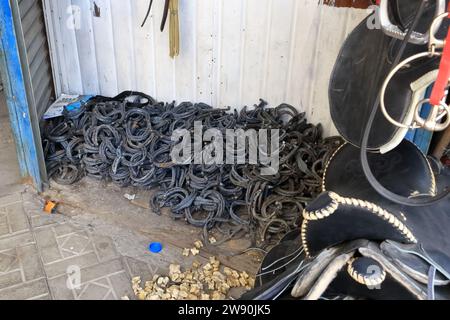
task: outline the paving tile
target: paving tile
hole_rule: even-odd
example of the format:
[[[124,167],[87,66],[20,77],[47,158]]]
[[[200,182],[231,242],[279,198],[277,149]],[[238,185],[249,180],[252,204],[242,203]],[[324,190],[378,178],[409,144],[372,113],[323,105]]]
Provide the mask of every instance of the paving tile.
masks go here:
[[[75,299],[74,292],[70,289],[68,288],[67,281],[67,276],[62,276],[57,278],[51,279],[48,280],[49,287],[51,292],[54,299],[59,300],[73,300]]]
[[[49,294],[47,284],[45,279],[40,279],[34,281],[3,289],[0,290],[0,300],[23,300],[47,294]]]
[[[0,225],[0,237],[7,236],[8,236],[10,232],[9,229],[8,225],[4,224],[5,225]]]
[[[0,238],[0,252],[10,249],[35,243],[33,236],[30,232],[26,232],[21,234],[11,236],[6,238]]]
[[[84,254],[86,253],[93,252],[94,250],[91,240],[86,232],[81,232],[72,234],[56,238],[61,252],[64,258],[66,258]]]
[[[44,268],[48,277],[51,278],[66,274],[69,267],[75,266],[81,269],[92,266],[98,264],[98,260],[96,254],[94,252],[79,256],[75,256],[71,258],[61,260],[56,262],[52,262],[51,264],[44,264]]]
[[[52,226],[58,224],[60,221],[59,216],[39,213],[40,214],[35,214],[28,212],[28,213],[30,217],[30,222],[31,226],[35,229],[37,229],[41,227]]]
[[[82,231],[84,231],[82,229],[78,228],[77,228],[70,223],[62,223],[54,226],[54,231],[56,236],[59,237]]]
[[[9,249],[0,253],[0,274],[9,272],[13,270],[19,269],[19,261],[17,251],[14,249]]]
[[[22,201],[25,205],[28,203],[30,203],[34,205],[36,203],[40,203],[40,199],[38,198],[37,194],[31,191],[32,192],[26,192],[22,194]],[[28,189],[27,191],[29,191]]]
[[[96,283],[97,285],[110,288],[111,287],[110,282],[109,282],[107,277],[103,277],[105,278],[97,279],[90,282],[92,283]]]
[[[5,208],[0,208],[0,225],[7,225],[7,217]]]
[[[5,288],[14,286],[23,283],[23,280],[20,268],[19,270],[14,271],[6,273],[0,273],[0,289],[4,289]]]
[[[128,257],[126,258],[125,258],[127,266],[128,266],[129,273],[132,278],[138,276],[139,276],[144,280],[148,280],[152,279],[156,272],[150,268],[150,267],[147,263]]]
[[[0,224],[0,237],[9,235],[9,228],[7,224]]]
[[[44,263],[45,264],[51,263],[55,261],[61,260],[63,257],[61,253],[55,236],[51,227],[47,227],[35,231],[36,240],[39,248],[40,248],[41,256]]]
[[[52,300],[52,298],[50,294],[44,294],[44,295],[33,297],[26,300]]]
[[[76,300],[103,300],[108,294],[112,292],[112,289],[108,281],[107,277],[105,277],[97,280],[83,283],[77,289],[73,290],[74,294]]]
[[[45,275],[42,268],[36,246],[33,244],[22,246],[0,252],[0,289],[2,289],[21,284],[26,282],[43,278]]]
[[[12,203],[0,208],[0,238],[24,232],[29,230],[27,218],[21,203]]]
[[[20,203],[22,200],[21,194],[19,193],[14,193],[16,194],[12,194],[0,197],[0,207],[4,207],[5,206],[16,203]]]
[[[45,277],[45,275],[42,264],[40,260],[39,253],[36,245],[32,244],[32,245],[23,246],[17,248],[17,253],[18,257],[25,281],[29,281]]]
[[[129,258],[127,262],[118,252],[111,237],[96,234],[89,230],[81,228],[70,223],[66,217],[43,213],[39,199],[27,192],[22,195],[19,191],[11,194],[0,193],[0,300],[48,300],[52,299],[69,300],[116,300],[126,296],[133,300],[134,295],[131,285],[131,275],[142,275],[151,278],[154,274],[149,264]],[[71,268],[79,269],[80,283],[79,288],[71,288],[70,283],[74,275]]]
[[[76,297],[77,300],[104,300],[113,294],[111,286],[109,284],[105,278],[104,280],[106,281],[101,281],[91,282],[83,285],[81,291]]]
[[[114,295],[112,291],[108,293],[103,299],[105,301],[114,301],[120,299]]]
[[[119,257],[119,255],[116,250],[113,242],[111,238],[104,236],[97,235],[91,234],[90,236],[92,240],[95,247],[95,251],[97,252],[99,260],[102,262],[104,261],[108,261],[113,259]]]
[[[29,230],[29,228],[27,218],[23,208],[23,205],[20,203],[15,203],[9,205],[5,207],[9,225],[11,232],[12,233],[16,233]]]
[[[128,294],[132,293],[130,285],[130,280],[124,269],[124,263],[119,259],[102,263],[86,268],[80,269],[80,288],[71,288],[68,284],[69,276],[66,274],[49,280],[49,286],[54,298],[66,300],[69,299],[91,300],[114,299],[120,298],[116,292],[122,293],[123,292]],[[122,288],[125,284],[126,288]]]
[[[118,259],[107,262],[104,262],[94,266],[87,268],[81,269],[81,277],[82,283],[93,281],[102,277],[124,271],[125,267],[121,259]]]
[[[127,273],[123,272],[123,273],[116,274],[109,277],[109,279],[111,283],[117,298],[120,299],[125,296],[126,296],[131,299],[135,298],[134,297],[134,293],[131,284],[131,279],[129,275]]]
[[[11,184],[4,184],[0,185],[0,197],[1,197],[14,194],[20,194],[26,191],[24,190],[26,189],[24,185],[20,183],[20,178],[18,179],[14,179],[14,182]],[[1,172],[0,175],[1,177]]]

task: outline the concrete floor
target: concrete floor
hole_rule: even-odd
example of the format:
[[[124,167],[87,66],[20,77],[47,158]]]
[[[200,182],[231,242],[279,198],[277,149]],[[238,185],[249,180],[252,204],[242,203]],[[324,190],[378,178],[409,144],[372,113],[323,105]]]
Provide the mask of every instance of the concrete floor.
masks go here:
[[[100,235],[86,227],[77,226],[68,219],[60,215],[48,215],[42,212],[43,200],[32,188],[22,185],[13,138],[10,128],[8,114],[3,95],[0,92],[0,300],[47,299],[67,299],[71,300],[82,299],[120,299],[125,296],[132,298],[131,277],[137,274],[150,277],[153,273],[147,264],[120,255],[110,237]]]
[[[261,259],[246,255],[234,257],[227,248],[214,251],[201,250],[200,256],[187,258],[182,256],[183,247],[192,248],[195,240],[200,239],[201,230],[180,222],[174,222],[168,214],[157,216],[148,209],[149,193],[139,194],[138,190],[125,190],[112,185],[86,178],[75,185],[66,187],[53,184],[44,194],[37,194],[32,187],[22,185],[18,167],[14,143],[9,124],[8,111],[0,93],[0,300],[23,299],[93,300],[135,298],[130,284],[133,277],[140,276],[144,281],[151,280],[155,274],[167,275],[170,263],[178,263],[184,268],[190,267],[193,261],[205,262],[211,256],[215,256],[225,265],[254,275]],[[44,200],[46,196],[59,202],[57,213],[50,215],[43,212]],[[154,241],[163,242],[164,251],[157,255],[149,253],[148,244]],[[134,205],[124,197],[125,193],[136,194],[142,205]],[[241,243],[230,242],[232,250],[239,250]],[[231,297],[238,298],[242,292],[234,292]]]

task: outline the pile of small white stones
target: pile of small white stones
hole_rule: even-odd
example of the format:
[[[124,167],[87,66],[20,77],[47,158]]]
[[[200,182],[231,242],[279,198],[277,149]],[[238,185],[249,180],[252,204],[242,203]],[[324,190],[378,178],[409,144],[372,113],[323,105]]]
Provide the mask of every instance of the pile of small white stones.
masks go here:
[[[163,276],[155,275],[151,281],[146,281],[144,287],[141,286],[142,282],[140,277],[133,278],[132,282],[132,286],[137,299],[142,300],[224,300],[229,298],[231,288],[239,288],[247,290],[251,290],[255,284],[255,279],[251,277],[245,272],[239,272],[227,267],[222,268],[219,260],[215,257],[211,257],[208,262],[203,265],[198,262],[194,262],[191,269],[182,272],[180,265],[170,265],[169,272],[169,276]]]

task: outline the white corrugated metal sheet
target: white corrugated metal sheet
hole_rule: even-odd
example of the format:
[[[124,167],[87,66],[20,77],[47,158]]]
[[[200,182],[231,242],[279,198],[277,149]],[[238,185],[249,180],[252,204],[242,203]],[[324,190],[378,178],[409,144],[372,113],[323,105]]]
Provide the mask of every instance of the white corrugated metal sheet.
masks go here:
[[[140,27],[150,0],[45,0],[54,56],[58,92],[99,94],[111,96],[123,90],[139,90],[165,101],[200,101],[221,107],[251,105],[263,98],[273,105],[286,102],[308,112],[312,121],[323,123],[327,133],[333,131],[328,110],[328,80],[340,47],[346,36],[368,13],[364,10],[336,8],[320,5],[318,0],[180,0],[181,55],[173,61],[169,56],[168,29],[163,33],[158,32],[164,1],[155,0],[151,17],[144,28]],[[76,20],[79,14],[80,27],[77,31],[67,27],[73,13]],[[100,17],[94,16],[94,5],[100,9]]]
[[[18,12],[20,19],[20,28],[15,32],[19,33],[18,37],[23,40],[24,52],[23,61],[26,66],[24,70],[30,78],[30,98],[34,101],[30,101],[31,105],[35,107],[37,116],[41,117],[54,98],[53,82],[47,38],[43,11],[41,1],[37,0],[18,0],[17,4]]]

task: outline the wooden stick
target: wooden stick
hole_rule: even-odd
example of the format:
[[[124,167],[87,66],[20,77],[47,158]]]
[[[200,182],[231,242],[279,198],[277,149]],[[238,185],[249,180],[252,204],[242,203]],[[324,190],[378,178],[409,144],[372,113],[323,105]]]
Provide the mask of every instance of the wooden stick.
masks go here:
[[[170,3],[170,27],[169,25],[170,31],[169,29],[170,37],[170,57],[173,58],[179,55],[180,47],[179,23],[179,12],[178,14],[179,6],[179,0],[171,0]]]

